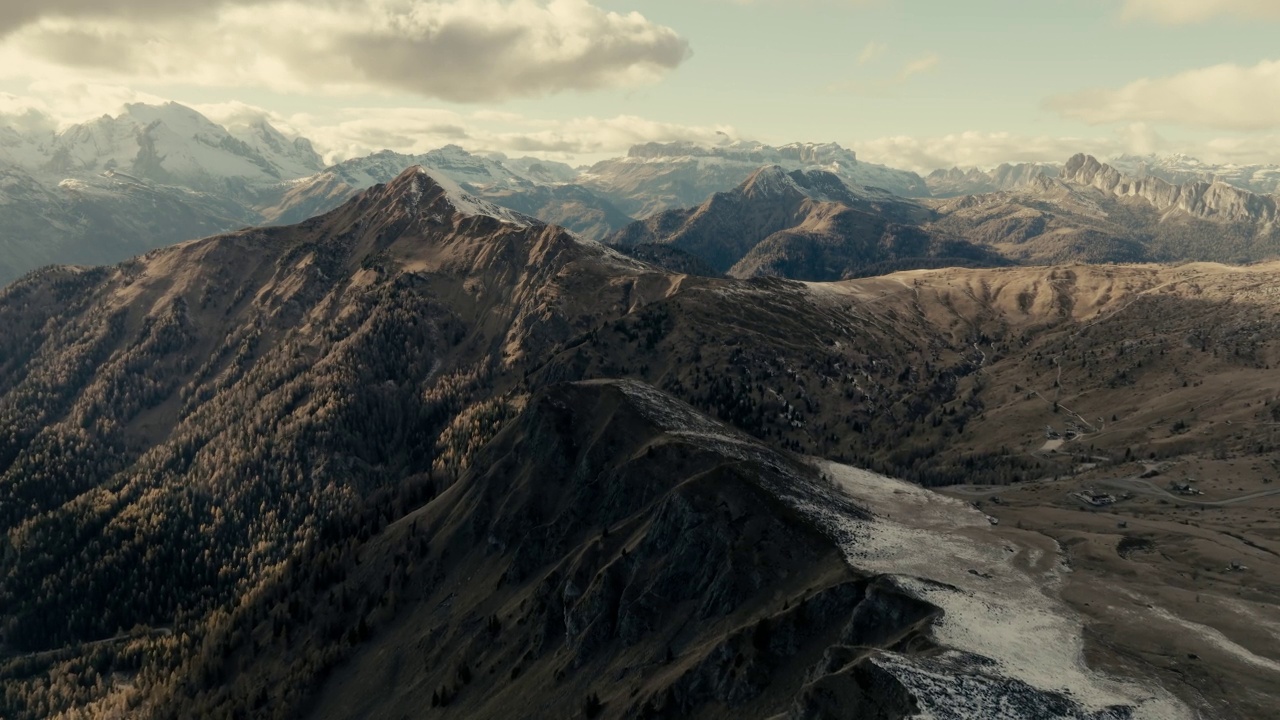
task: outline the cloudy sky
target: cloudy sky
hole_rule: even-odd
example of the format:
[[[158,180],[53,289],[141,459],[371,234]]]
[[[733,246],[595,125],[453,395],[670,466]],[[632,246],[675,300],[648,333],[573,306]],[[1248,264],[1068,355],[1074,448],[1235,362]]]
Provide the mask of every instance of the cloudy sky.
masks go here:
[[[118,111],[123,102],[177,100],[225,123],[267,114],[282,130],[310,137],[331,160],[384,148],[419,152],[453,142],[470,150],[542,155],[579,163],[619,153],[635,142],[683,139],[712,142],[726,136],[772,142],[835,141],[855,149],[865,159],[918,170],[1028,160],[1061,160],[1075,152],[1183,152],[1214,161],[1280,163],[1280,0],[3,0],[0,4],[0,121],[38,128]]]

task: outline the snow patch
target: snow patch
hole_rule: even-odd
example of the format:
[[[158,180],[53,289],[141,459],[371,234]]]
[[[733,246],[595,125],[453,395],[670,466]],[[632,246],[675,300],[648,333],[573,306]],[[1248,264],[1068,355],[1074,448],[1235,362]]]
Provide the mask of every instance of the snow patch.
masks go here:
[[[882,574],[902,590],[944,610],[932,629],[943,650],[921,655],[882,651],[871,660],[894,676],[916,696],[924,717],[939,720],[995,719],[1000,720],[1177,720],[1194,717],[1188,708],[1165,690],[1110,677],[1085,666],[1081,620],[1058,596],[1068,572],[1056,545],[1038,546],[997,535],[984,515],[959,501],[890,478],[832,462],[813,460],[808,468],[794,458],[776,452],[648,386],[630,381],[599,381],[613,384],[626,394],[644,416],[670,434],[732,458],[767,467],[771,472],[755,474],[761,486],[814,523],[841,547],[850,565],[860,571]]]
[[[1058,717],[1097,720],[1120,718],[1163,720],[1193,717],[1187,708],[1166,691],[1108,677],[1085,666],[1081,619],[1057,596],[1068,571],[1056,549],[1051,553],[1030,545],[1016,546],[996,535],[985,516],[962,502],[883,476],[831,462],[817,461],[816,467],[877,516],[870,522],[852,521],[848,535],[857,539],[843,548],[852,566],[895,576],[905,589],[945,610],[945,616],[935,624],[934,634],[950,651],[931,658],[884,653],[876,661],[918,694],[929,718],[1026,718]]]
[[[422,179],[429,179],[444,191],[446,200],[458,213],[471,216],[485,216],[494,218],[502,222],[523,227],[532,227],[543,223],[517,212],[500,206],[466,192],[458,183],[442,174],[430,174],[425,168],[417,166],[414,188],[413,204],[420,202],[424,190]]]

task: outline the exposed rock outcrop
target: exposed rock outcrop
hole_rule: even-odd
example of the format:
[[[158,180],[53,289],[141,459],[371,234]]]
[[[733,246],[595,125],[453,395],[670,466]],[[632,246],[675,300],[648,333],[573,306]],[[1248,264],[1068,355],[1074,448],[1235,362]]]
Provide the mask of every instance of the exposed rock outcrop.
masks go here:
[[[1118,197],[1141,198],[1162,213],[1178,211],[1195,218],[1218,221],[1263,224],[1273,224],[1277,218],[1277,203],[1275,197],[1256,194],[1221,182],[1194,182],[1176,185],[1156,177],[1134,179],[1088,155],[1078,154],[1070,159],[1063,168],[1061,176],[1065,181],[1094,188]]]

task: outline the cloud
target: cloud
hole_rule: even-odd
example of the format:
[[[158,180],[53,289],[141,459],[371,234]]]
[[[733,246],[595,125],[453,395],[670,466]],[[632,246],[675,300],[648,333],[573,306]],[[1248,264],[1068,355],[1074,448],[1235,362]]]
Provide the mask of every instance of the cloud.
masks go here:
[[[349,107],[334,115],[282,114],[238,102],[194,105],[194,109],[218,123],[229,126],[244,125],[264,119],[289,136],[307,136],[329,163],[388,149],[409,154],[423,153],[448,144],[457,144],[474,153],[530,154],[567,160],[623,155],[635,143],[682,141],[713,145],[738,134],[731,125],[691,126],[626,115],[604,118],[590,116],[566,119],[535,118],[514,113],[483,110],[464,112],[435,108],[405,107]]]
[[[123,86],[49,80],[40,80],[30,84],[28,90],[30,94],[21,96],[0,92],[0,125],[14,126],[13,117],[25,116],[33,121],[38,118],[38,131],[51,132],[101,116],[105,113],[112,114],[122,111],[125,105],[131,103],[159,104],[166,101],[162,98]],[[26,130],[36,130],[37,126],[32,126]]]
[[[937,53],[930,53],[905,63],[896,74],[865,71],[859,76],[848,77],[822,86],[821,90],[826,93],[835,95],[852,94],[870,97],[890,97],[901,87],[914,77],[932,71],[941,62]],[[858,66],[865,65],[887,50],[887,45],[872,42],[865,47],[859,57]]]
[[[1141,155],[1183,153],[1210,163],[1280,164],[1280,135],[1259,134],[1223,137],[1193,142],[1168,140],[1146,124],[1135,123],[1118,128],[1112,134],[1092,137],[1025,135],[1006,132],[966,132],[933,137],[889,137],[852,144],[860,159],[927,174],[935,169],[957,167],[990,169],[1002,163],[1038,162],[1063,163],[1074,154],[1084,152],[1104,160],[1123,153]]]
[[[937,54],[932,53],[906,63],[898,75],[898,81],[904,81],[916,75],[931,71],[938,65],[940,59]]]
[[[1242,164],[1280,164],[1280,134],[1263,135],[1237,136],[1212,139],[1204,144],[1204,149],[1195,153],[1201,158],[1214,162]]]
[[[968,132],[923,138],[904,136],[887,137],[854,145],[860,159],[924,173],[940,168],[963,167],[991,168],[1001,163],[1040,162],[1063,162],[1076,153],[1086,152],[1105,157],[1121,152],[1137,152],[1136,142],[1145,141],[1146,152],[1155,152],[1157,139],[1132,137],[1127,129],[1123,136],[1095,138],[1028,136],[1004,132]]]
[[[139,17],[173,16],[205,14],[222,5],[263,3],[268,0],[5,0],[0,6],[0,36],[34,21],[49,17],[72,18]]]
[[[32,58],[102,80],[232,87],[257,86],[281,92],[380,93],[411,92],[422,96],[464,103],[542,96],[564,91],[631,86],[654,82],[689,58],[689,44],[672,29],[649,21],[642,14],[606,11],[585,0],[457,0],[433,2],[414,0],[331,0],[305,3],[299,0],[225,2],[198,21],[171,16],[85,19],[47,15],[12,33],[7,43],[15,63],[0,64],[0,76],[31,73]],[[144,6],[147,0],[131,0],[125,5]]]
[[[1121,16],[1128,20],[1150,20],[1165,24],[1187,24],[1205,21],[1220,16],[1234,16],[1249,19],[1280,19],[1280,3],[1275,0],[1125,0]]]
[[[1047,106],[1063,116],[1093,124],[1143,121],[1228,130],[1262,130],[1280,127],[1280,60],[1261,62],[1253,66],[1225,64],[1185,72],[1162,78],[1138,80],[1117,89],[1092,89],[1055,97],[1047,100]]]
[[[864,65],[871,62],[881,56],[888,48],[887,44],[876,41],[870,41],[860,53],[857,61],[858,65]]]
[[[690,141],[711,144],[719,140],[718,133],[736,134],[731,126],[689,126],[624,115],[610,118],[585,117],[562,120],[550,120],[517,116],[498,120],[485,118],[483,113],[463,114],[443,110],[412,108],[391,109],[353,108],[344,111],[338,120],[303,117],[289,118],[282,124],[312,139],[329,160],[339,160],[385,149],[418,154],[453,142],[472,152],[498,152],[511,155],[533,154],[563,158],[623,155],[632,145],[649,142]]]

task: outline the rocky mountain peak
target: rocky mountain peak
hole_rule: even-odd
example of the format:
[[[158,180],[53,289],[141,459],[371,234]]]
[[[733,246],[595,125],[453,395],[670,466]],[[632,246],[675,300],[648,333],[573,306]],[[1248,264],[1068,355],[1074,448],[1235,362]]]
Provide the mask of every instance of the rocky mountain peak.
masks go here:
[[[759,199],[767,197],[792,197],[806,195],[792,177],[785,169],[777,165],[769,165],[761,168],[752,174],[739,188],[740,192],[747,197],[753,199]]]
[[[1091,184],[1096,177],[1100,174],[1110,177],[1119,177],[1120,173],[1113,168],[1101,162],[1093,156],[1083,153],[1077,153],[1068,160],[1063,167],[1061,174],[1063,179],[1084,184]]]
[[[1089,155],[1076,154],[1064,166],[1060,175],[1063,181],[1093,188],[1118,197],[1138,198],[1146,201],[1162,213],[1179,212],[1199,219],[1256,224],[1269,224],[1277,221],[1277,204],[1275,198],[1250,192],[1218,181],[1195,181],[1177,185],[1157,177],[1133,178]]]
[[[789,170],[777,165],[761,167],[736,189],[745,197],[752,200],[774,198],[796,201],[806,198],[818,202],[835,202],[849,204],[856,202],[854,194],[846,183],[836,174],[823,170]]]
[[[541,225],[540,221],[480,198],[441,173],[432,174],[421,165],[415,165],[405,170],[393,180],[380,188],[370,191],[378,197],[376,213],[385,210],[398,213],[408,212],[416,216],[428,215],[489,217],[504,223],[525,227]]]

